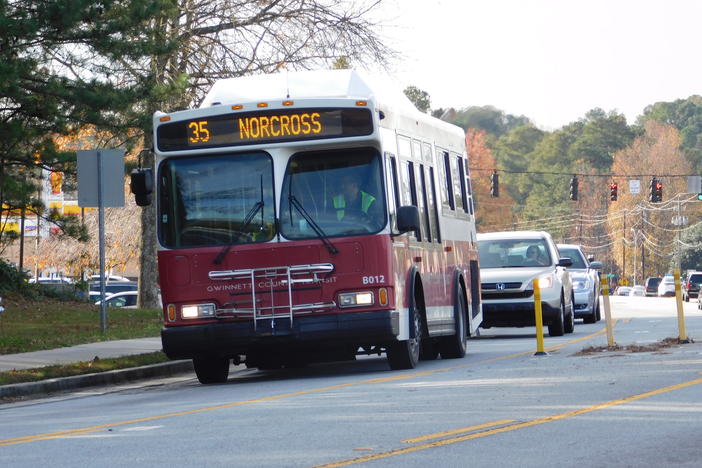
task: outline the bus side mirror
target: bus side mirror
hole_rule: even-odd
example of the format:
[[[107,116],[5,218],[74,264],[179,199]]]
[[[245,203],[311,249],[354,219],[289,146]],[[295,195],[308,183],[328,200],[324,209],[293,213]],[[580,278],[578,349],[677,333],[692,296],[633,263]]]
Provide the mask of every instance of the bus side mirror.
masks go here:
[[[151,169],[134,169],[130,175],[130,188],[135,197],[136,204],[139,206],[147,206],[151,204],[151,195],[153,191],[153,174]]]
[[[417,207],[412,205],[402,206],[398,209],[397,216],[397,226],[400,233],[419,230],[419,212]]]

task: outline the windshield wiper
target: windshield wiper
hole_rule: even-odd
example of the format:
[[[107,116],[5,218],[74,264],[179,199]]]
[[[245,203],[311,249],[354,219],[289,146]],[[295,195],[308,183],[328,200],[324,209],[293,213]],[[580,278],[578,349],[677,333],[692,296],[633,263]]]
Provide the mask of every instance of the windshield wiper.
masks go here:
[[[240,232],[244,232],[249,225],[252,221],[257,212],[263,208],[264,204],[263,200],[256,202],[247,214],[239,230]],[[231,248],[232,244],[230,243],[225,246],[218,254],[213,261],[214,264],[221,264],[224,258],[228,253]]]
[[[294,195],[289,194],[289,201],[291,205],[295,207],[298,212],[303,216],[308,223],[313,229],[319,238],[333,256],[339,253],[338,249],[332,244],[328,237],[317,223],[313,219]]]

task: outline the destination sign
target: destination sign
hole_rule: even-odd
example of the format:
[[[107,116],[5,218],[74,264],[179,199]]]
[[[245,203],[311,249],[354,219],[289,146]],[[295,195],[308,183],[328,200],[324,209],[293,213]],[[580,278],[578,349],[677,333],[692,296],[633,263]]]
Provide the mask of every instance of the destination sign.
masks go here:
[[[300,109],[266,110],[254,112],[235,113],[163,124],[157,129],[157,144],[160,151],[169,151],[209,147],[217,147],[329,138],[362,136],[372,134],[373,128],[371,112],[365,108],[349,108],[337,109],[324,108],[320,109]]]

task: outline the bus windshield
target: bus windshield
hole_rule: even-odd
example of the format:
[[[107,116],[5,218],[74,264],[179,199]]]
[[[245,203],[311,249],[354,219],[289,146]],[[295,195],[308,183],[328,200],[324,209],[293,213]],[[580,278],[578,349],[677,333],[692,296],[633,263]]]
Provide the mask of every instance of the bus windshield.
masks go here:
[[[306,239],[324,236],[333,237],[375,233],[383,229],[386,224],[386,211],[380,157],[377,150],[369,148],[353,148],[341,150],[308,152],[295,154],[288,164],[281,194],[281,213],[280,224],[281,234],[290,239]],[[311,219],[317,226],[311,226],[307,218]]]
[[[159,171],[160,195],[159,212],[160,236],[163,244],[170,248],[225,245],[269,241],[275,233],[275,220],[272,159],[268,154],[261,152],[253,152],[201,157],[170,159],[163,163]]]

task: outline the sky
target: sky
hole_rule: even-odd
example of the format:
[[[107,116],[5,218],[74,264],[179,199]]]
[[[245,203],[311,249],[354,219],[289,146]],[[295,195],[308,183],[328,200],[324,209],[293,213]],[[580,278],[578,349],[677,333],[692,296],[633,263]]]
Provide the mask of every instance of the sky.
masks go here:
[[[673,101],[702,93],[702,0],[386,0],[379,17],[382,23],[380,32],[387,44],[401,54],[401,58],[391,66],[390,75],[402,88],[412,85],[430,94],[431,109],[491,105],[510,114],[527,116],[541,129],[554,130],[584,117],[589,110],[596,108],[623,113],[631,125],[648,105],[661,101]]]

